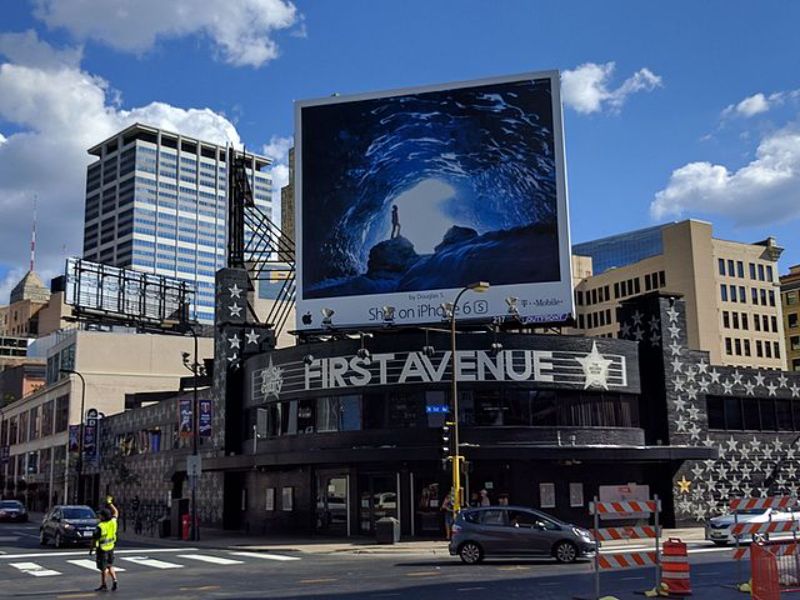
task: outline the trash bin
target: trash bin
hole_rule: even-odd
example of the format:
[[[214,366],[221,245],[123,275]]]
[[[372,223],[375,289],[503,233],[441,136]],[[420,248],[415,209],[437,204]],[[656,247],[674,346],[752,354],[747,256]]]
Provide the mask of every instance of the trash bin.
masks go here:
[[[383,517],[376,521],[375,526],[376,542],[380,544],[394,544],[400,541],[400,522],[396,518],[390,517]]]
[[[159,532],[159,537],[162,538],[169,537],[171,534],[171,521],[169,517],[164,517],[159,520],[158,530]]]

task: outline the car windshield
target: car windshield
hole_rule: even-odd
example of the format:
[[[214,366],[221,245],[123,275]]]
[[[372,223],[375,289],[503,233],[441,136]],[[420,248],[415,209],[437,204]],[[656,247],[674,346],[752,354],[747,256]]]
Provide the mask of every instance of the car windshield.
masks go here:
[[[17,501],[0,501],[0,509],[17,509],[22,508],[22,504]]]
[[[741,515],[760,515],[765,514],[767,509],[763,508],[755,508],[753,509],[740,509],[736,511],[736,514]]]
[[[89,508],[77,507],[75,508],[63,508],[63,514],[65,519],[94,519],[96,514]]]

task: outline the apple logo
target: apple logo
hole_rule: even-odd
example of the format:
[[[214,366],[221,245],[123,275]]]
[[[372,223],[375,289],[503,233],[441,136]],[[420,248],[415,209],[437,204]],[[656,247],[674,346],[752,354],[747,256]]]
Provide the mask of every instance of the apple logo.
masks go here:
[[[305,325],[311,325],[313,318],[311,313],[310,311],[305,313],[302,317],[302,323]]]

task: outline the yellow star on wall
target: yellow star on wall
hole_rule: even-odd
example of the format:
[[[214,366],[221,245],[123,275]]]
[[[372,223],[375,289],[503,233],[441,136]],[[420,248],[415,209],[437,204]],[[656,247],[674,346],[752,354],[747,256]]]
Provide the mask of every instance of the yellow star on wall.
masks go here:
[[[686,479],[685,476],[682,476],[681,480],[678,481],[677,484],[679,488],[679,493],[684,494],[688,494],[692,481]]]

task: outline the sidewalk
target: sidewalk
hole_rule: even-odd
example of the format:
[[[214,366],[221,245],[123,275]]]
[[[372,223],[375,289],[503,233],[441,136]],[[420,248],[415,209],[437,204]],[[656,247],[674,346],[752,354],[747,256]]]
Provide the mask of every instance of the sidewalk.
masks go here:
[[[344,553],[361,554],[424,554],[449,556],[448,542],[444,540],[402,540],[398,543],[390,545],[378,544],[371,537],[333,538],[313,536],[249,535],[241,533],[201,527],[200,534],[201,539],[197,542],[184,542],[173,537],[161,538],[133,534],[130,526],[127,532],[120,531],[119,537],[126,543],[168,546],[185,545],[212,549],[231,549],[263,552],[267,551],[324,554]],[[662,540],[675,536],[685,542],[704,542],[704,529],[700,528],[664,529]],[[627,546],[653,545],[653,540],[643,539],[608,541],[603,543],[603,548],[623,548]]]

